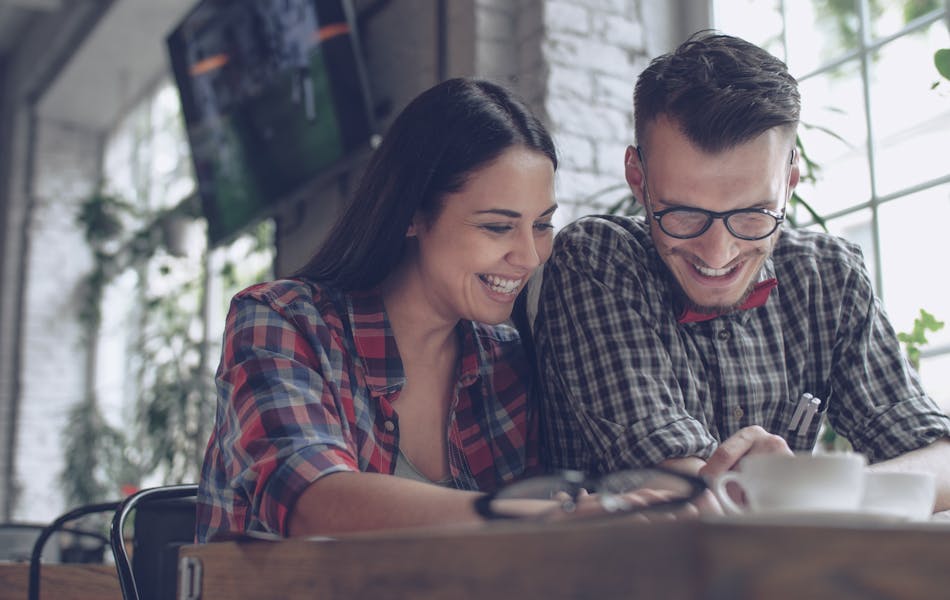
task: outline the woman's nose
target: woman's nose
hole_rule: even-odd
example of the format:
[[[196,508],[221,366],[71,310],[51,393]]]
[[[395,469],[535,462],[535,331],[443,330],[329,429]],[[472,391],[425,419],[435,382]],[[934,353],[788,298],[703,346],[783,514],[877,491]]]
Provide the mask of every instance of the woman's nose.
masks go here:
[[[515,244],[509,254],[509,262],[516,266],[528,269],[533,269],[540,265],[540,257],[537,246],[537,242],[533,234],[533,230],[517,236]]]

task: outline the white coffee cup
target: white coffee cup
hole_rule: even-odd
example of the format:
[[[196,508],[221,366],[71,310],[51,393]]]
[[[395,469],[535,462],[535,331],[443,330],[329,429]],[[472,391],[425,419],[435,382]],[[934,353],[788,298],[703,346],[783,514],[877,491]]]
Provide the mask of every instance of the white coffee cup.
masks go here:
[[[848,452],[820,454],[798,453],[794,455],[776,454],[756,454],[745,457],[738,466],[740,470],[724,473],[713,482],[713,490],[727,512],[738,514],[750,512],[754,513],[853,512],[861,509],[867,461],[865,455]],[[747,506],[739,506],[729,495],[726,487],[731,482],[741,489],[746,499]]]
[[[936,483],[934,474],[919,472],[892,472],[868,471],[865,476],[865,489],[861,503],[861,510],[865,512],[890,516],[915,521],[926,520],[931,517],[936,499]]]

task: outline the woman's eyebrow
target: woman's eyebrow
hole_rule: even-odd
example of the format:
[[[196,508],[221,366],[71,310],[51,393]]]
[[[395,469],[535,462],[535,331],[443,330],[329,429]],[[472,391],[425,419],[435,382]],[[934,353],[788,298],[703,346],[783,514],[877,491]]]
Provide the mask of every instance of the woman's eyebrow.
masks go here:
[[[513,218],[518,218],[523,215],[519,212],[508,209],[494,208],[492,209],[488,209],[476,211],[475,214],[496,214],[502,216]]]
[[[511,218],[519,218],[523,216],[522,213],[509,209],[494,208],[477,211],[474,214],[495,214]],[[538,216],[546,216],[554,212],[558,208],[558,204],[554,204]]]

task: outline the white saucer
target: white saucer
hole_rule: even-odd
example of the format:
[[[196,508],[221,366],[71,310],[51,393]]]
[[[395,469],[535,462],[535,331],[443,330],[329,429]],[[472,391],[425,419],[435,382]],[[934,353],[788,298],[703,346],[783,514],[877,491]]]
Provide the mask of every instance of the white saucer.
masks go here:
[[[859,511],[774,511],[751,513],[720,515],[706,518],[711,522],[724,522],[742,524],[775,524],[853,527],[877,524],[893,524],[910,522],[907,518],[897,515],[877,512]]]

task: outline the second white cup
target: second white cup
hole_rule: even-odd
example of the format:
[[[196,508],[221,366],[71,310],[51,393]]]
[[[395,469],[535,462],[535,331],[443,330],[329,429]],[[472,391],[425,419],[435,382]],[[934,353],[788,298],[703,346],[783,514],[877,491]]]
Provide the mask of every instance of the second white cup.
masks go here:
[[[935,477],[932,473],[912,472],[890,472],[868,471],[865,477],[865,489],[861,504],[862,511],[916,521],[926,520],[931,517],[936,499],[936,488]]]

